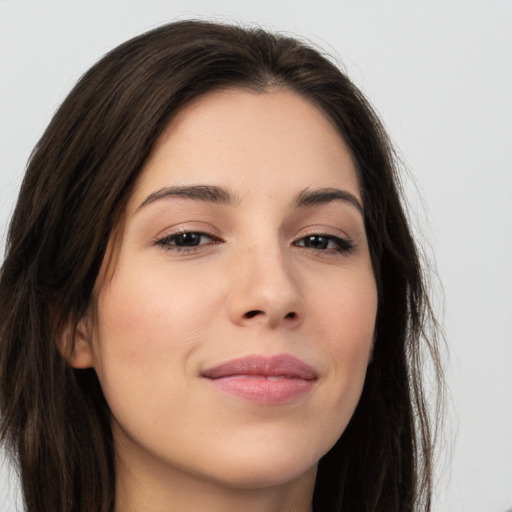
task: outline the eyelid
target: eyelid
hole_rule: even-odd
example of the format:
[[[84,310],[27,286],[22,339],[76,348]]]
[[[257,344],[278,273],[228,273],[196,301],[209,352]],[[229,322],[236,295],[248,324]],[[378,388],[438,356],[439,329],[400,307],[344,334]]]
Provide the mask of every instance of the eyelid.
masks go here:
[[[352,236],[340,229],[332,226],[324,225],[321,224],[317,225],[312,225],[304,227],[300,231],[295,237],[296,241],[297,240],[304,237],[315,235],[331,237],[354,241]]]
[[[203,234],[211,237],[220,239],[222,238],[217,229],[213,228],[210,224],[203,222],[192,221],[190,222],[180,222],[179,224],[168,226],[164,229],[160,230],[158,234],[153,237],[152,241],[155,242],[161,239],[172,236],[191,232]]]
[[[170,240],[181,235],[185,235],[192,234],[198,235],[202,237],[205,237],[211,240],[215,240],[217,238],[212,235],[203,231],[188,230],[186,231],[181,231],[173,233],[168,234],[161,237],[156,240],[157,244]]]
[[[210,226],[203,223],[198,223],[194,222],[188,223],[185,222],[175,226],[169,227],[162,231],[151,240],[151,245],[160,247],[166,250],[180,252],[193,252],[205,247],[223,242],[222,238],[216,230]],[[203,243],[195,246],[182,246],[170,243],[172,238],[187,233],[193,233],[210,238],[212,241],[207,243]]]

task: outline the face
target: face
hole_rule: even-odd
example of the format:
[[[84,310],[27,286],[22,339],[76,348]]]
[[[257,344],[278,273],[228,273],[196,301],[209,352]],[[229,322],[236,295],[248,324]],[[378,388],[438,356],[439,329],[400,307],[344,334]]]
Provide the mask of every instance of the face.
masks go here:
[[[111,412],[118,456],[134,467],[151,467],[235,487],[276,485],[314,472],[317,462],[341,435],[358,403],[371,353],[377,304],[376,288],[361,211],[361,198],[355,167],[345,143],[322,112],[305,99],[287,90],[263,92],[221,91],[201,97],[183,109],[167,127],[145,165],[127,207],[125,221],[112,275],[97,282],[95,325],[88,332],[75,354],[75,366],[95,368]]]

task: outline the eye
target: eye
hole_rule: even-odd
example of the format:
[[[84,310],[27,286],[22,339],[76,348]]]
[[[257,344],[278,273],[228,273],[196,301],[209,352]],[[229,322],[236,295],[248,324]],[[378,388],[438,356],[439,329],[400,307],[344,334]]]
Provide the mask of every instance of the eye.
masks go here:
[[[298,240],[293,244],[299,247],[303,247],[312,249],[316,251],[329,253],[334,252],[344,253],[349,252],[354,248],[354,244],[350,239],[331,235],[317,234],[312,234]]]
[[[184,251],[192,251],[201,246],[218,243],[220,242],[220,240],[204,232],[185,231],[177,233],[171,234],[157,240],[156,240],[155,244],[161,246],[167,250]]]

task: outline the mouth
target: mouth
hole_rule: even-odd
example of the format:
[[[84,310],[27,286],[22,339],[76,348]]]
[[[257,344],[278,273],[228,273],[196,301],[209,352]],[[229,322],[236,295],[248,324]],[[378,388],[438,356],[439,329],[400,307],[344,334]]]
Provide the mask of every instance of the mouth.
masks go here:
[[[214,367],[204,370],[200,376],[205,379],[217,390],[251,402],[267,405],[277,405],[295,401],[311,391],[318,379],[317,371],[313,367],[291,355],[282,354],[270,357],[255,355],[231,360]]]

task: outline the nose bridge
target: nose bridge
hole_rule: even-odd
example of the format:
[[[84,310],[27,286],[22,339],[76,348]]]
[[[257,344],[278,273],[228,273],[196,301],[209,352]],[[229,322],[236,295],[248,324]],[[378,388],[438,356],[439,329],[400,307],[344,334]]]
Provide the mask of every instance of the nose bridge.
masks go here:
[[[259,242],[248,242],[240,247],[239,265],[234,276],[234,282],[235,292],[232,299],[233,303],[232,313],[236,322],[263,322],[272,327],[283,321],[297,323],[303,316],[300,283],[289,254],[277,236],[259,237]]]
[[[264,247],[251,246],[249,250],[251,254],[250,261],[251,267],[250,271],[254,272],[254,281],[251,285],[259,289],[261,293],[270,297],[283,295],[295,291],[296,285],[292,266],[280,243],[277,241]]]

